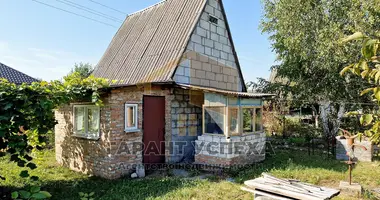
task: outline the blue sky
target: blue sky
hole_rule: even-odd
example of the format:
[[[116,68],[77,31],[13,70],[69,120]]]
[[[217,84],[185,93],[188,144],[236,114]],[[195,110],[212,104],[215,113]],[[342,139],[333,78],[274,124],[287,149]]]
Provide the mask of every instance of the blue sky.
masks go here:
[[[48,80],[59,79],[68,73],[75,63],[86,61],[96,66],[118,28],[108,26],[42,5],[31,0],[0,0],[0,62],[37,78]],[[225,7],[235,45],[244,75],[245,81],[252,81],[259,77],[268,78],[270,73],[269,69],[275,61],[275,55],[271,50],[270,42],[267,35],[262,35],[259,26],[262,10],[259,0],[224,0]],[[156,3],[161,0],[97,0],[96,1],[129,14]],[[57,0],[37,0],[45,3],[111,24],[117,27],[121,24],[66,5]],[[70,0],[76,3],[115,17],[124,20],[125,15],[91,2],[91,0]]]

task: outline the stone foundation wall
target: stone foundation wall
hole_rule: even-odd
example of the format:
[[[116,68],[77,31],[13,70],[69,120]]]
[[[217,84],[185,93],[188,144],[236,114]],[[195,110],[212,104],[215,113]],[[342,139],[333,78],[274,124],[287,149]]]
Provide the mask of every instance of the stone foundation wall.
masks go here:
[[[365,146],[367,150],[357,147],[354,148],[354,160],[365,161],[367,162],[371,162],[373,157],[374,147],[371,143],[371,142],[364,138],[361,142],[359,139],[355,139],[355,144],[357,144]],[[347,152],[350,151],[349,147],[348,147],[346,139],[342,138],[340,137],[342,136],[338,136],[337,138],[336,136],[337,141],[336,150],[336,159],[339,160],[348,160]]]
[[[141,146],[132,145],[138,143],[142,144],[143,132],[142,128],[143,115],[142,104],[144,95],[161,96],[165,97],[165,133],[165,151],[166,163],[171,159],[170,149],[171,135],[171,105],[174,95],[171,94],[171,89],[157,86],[142,87],[126,87],[112,90],[108,95],[102,98],[105,106],[101,107],[100,114],[100,140],[89,140],[72,136],[73,130],[73,105],[67,105],[57,110],[55,114],[58,123],[55,128],[56,158],[59,163],[74,170],[110,179],[115,179],[129,174],[134,171],[137,164],[142,164],[143,159]],[[125,103],[138,103],[138,127],[140,130],[136,132],[125,132],[124,122],[125,118]]]
[[[195,163],[199,164],[212,165],[223,167],[230,167],[236,165],[244,165],[262,161],[265,159],[265,144],[266,138],[265,133],[259,133],[250,135],[242,136],[235,136],[227,139],[222,135],[205,135],[199,136],[196,142],[196,148]]]

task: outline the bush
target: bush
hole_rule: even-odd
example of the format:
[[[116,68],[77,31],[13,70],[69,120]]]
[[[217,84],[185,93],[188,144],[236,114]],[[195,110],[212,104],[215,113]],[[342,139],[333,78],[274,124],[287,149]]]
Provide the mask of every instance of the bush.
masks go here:
[[[296,146],[305,146],[309,143],[308,142],[305,138],[295,137],[291,137],[287,139],[287,141],[288,143],[293,145]]]
[[[283,124],[285,117],[278,112],[269,110],[267,107],[264,107],[263,120],[263,122],[265,129],[266,132],[271,135],[282,135],[283,131]]]

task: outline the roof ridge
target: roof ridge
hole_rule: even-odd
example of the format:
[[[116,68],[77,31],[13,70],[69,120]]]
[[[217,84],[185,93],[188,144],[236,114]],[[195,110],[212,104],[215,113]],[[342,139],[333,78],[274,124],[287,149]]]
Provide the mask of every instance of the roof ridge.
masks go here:
[[[140,13],[152,8],[159,5],[160,4],[161,4],[167,1],[168,0],[163,0],[159,2],[157,2],[157,3],[142,9],[138,11],[132,13],[128,15],[127,16],[127,17]]]

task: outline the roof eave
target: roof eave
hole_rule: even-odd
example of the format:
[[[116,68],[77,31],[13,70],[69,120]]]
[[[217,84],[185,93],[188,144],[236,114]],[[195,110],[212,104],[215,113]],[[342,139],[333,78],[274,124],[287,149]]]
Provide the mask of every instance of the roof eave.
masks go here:
[[[175,83],[175,87],[178,87],[183,89],[198,90],[205,92],[216,93],[222,94],[228,96],[235,96],[245,98],[268,98],[276,96],[273,94],[260,93],[256,93],[240,92],[223,90],[215,88],[206,87],[191,85],[183,84],[179,83]]]

